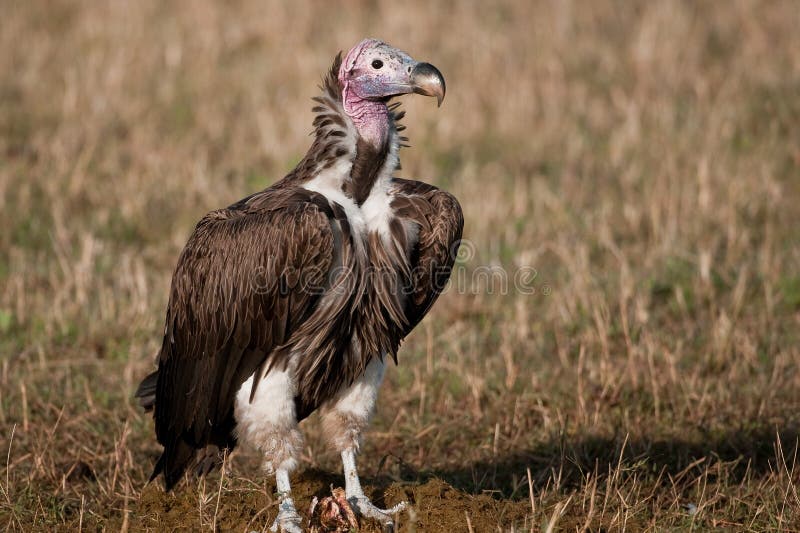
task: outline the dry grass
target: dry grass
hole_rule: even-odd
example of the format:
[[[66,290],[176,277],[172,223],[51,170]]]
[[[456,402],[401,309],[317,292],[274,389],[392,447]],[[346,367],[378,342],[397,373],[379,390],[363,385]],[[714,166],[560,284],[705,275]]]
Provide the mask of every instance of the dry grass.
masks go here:
[[[300,158],[310,139],[310,95],[335,52],[368,35],[380,37],[438,65],[448,79],[449,98],[438,112],[429,100],[407,98],[412,149],[404,152],[402,175],[426,178],[456,193],[465,208],[470,252],[460,266],[463,290],[449,292],[401,351],[401,366],[391,369],[361,462],[378,499],[415,498],[415,514],[402,520],[408,530],[612,530],[677,529],[792,530],[800,527],[797,459],[800,404],[800,13],[795,2],[429,2],[316,4],[303,10],[282,3],[245,0],[218,5],[189,2],[26,2],[4,1],[0,37],[0,526],[10,530],[184,528],[260,529],[273,514],[271,487],[246,456],[235,462],[230,476],[192,483],[168,497],[145,482],[157,451],[150,422],[130,399],[137,382],[151,367],[159,338],[172,268],[193,224],[202,214],[270,184]],[[307,425],[306,471],[298,480],[301,503],[337,481],[338,461],[324,446],[313,418]],[[534,294],[498,294],[470,281],[480,266],[535,267]]]

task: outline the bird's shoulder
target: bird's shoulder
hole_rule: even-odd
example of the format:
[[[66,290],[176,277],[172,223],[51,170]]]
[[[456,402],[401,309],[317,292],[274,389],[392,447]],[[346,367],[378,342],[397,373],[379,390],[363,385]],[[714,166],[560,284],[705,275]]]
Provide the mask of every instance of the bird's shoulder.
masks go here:
[[[209,212],[198,223],[189,238],[179,258],[175,277],[195,278],[212,272],[229,273],[233,271],[250,269],[269,264],[270,270],[283,268],[287,265],[301,266],[313,261],[314,267],[325,271],[333,257],[334,239],[330,221],[337,215],[324,197],[317,193],[300,188],[268,189],[245,198],[225,208]]]
[[[463,227],[463,213],[458,199],[451,193],[425,182],[399,178],[393,178],[390,189],[393,210],[400,216],[414,219],[419,221],[423,227],[430,230],[430,223],[447,221]]]
[[[209,212],[197,223],[188,243],[211,240],[228,245],[222,238],[244,239],[263,238],[268,235],[277,240],[290,239],[297,241],[318,234],[330,234],[330,220],[336,217],[334,210],[323,195],[298,187],[270,188],[244,198],[226,207]]]
[[[288,220],[294,218],[301,220],[309,218],[322,218],[317,215],[334,216],[331,207],[324,196],[316,192],[297,186],[288,186],[284,187],[274,186],[246,197],[224,208],[211,211],[202,218],[198,226],[219,224],[223,226],[227,223],[243,222],[247,220],[268,222],[275,220]]]

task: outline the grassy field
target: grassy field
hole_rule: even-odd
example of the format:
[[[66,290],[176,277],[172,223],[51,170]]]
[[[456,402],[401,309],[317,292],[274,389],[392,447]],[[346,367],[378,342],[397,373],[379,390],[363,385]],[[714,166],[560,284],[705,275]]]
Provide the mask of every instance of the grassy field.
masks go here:
[[[150,420],[131,399],[138,381],[151,369],[160,338],[172,269],[193,225],[203,214],[269,185],[298,162],[310,142],[311,96],[336,52],[367,36],[379,37],[439,67],[447,79],[448,97],[439,111],[428,99],[406,98],[411,149],[404,150],[402,176],[424,179],[456,193],[466,213],[465,244],[452,287],[400,351],[400,366],[391,368],[360,460],[369,492],[380,504],[411,498],[413,510],[401,516],[402,531],[800,530],[798,443],[800,413],[800,10],[797,2],[585,1],[314,2],[303,9],[279,2],[41,1],[3,0],[0,27],[0,530],[263,530],[275,515],[274,486],[246,451],[233,458],[228,474],[185,483],[173,495],[145,482],[159,451]],[[341,482],[338,458],[325,447],[315,418],[303,423],[308,445],[295,484],[300,508]]]

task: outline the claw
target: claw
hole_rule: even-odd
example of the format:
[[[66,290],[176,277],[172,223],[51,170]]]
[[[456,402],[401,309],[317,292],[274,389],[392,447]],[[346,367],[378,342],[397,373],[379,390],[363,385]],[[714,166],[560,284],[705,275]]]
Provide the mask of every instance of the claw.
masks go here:
[[[368,498],[361,496],[354,496],[348,499],[352,507],[359,515],[376,520],[382,524],[384,531],[394,531],[394,515],[402,511],[407,507],[408,503],[404,501],[388,509],[381,509],[375,506]]]
[[[342,458],[345,477],[347,500],[355,511],[361,516],[371,518],[378,521],[383,525],[384,531],[394,531],[394,516],[406,508],[408,504],[404,501],[388,509],[381,509],[376,507],[364,494],[357,471],[355,463],[355,450],[352,448],[342,451]]]

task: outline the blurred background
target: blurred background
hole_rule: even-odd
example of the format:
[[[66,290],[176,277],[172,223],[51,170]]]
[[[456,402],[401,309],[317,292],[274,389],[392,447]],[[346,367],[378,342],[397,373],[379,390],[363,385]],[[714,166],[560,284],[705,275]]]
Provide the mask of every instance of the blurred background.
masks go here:
[[[441,110],[428,99],[404,98],[411,148],[402,152],[402,176],[428,181],[457,195],[465,211],[467,248],[457,269],[465,282],[448,292],[401,349],[399,367],[391,368],[361,458],[369,486],[387,502],[410,497],[416,509],[401,527],[423,531],[490,530],[685,528],[789,529],[800,520],[795,464],[800,398],[800,7],[795,1],[548,1],[344,2],[0,1],[0,457],[0,528],[25,529],[263,528],[274,515],[271,484],[245,452],[226,479],[192,483],[169,497],[145,483],[158,451],[150,421],[131,400],[136,384],[151,368],[160,340],[171,274],[183,245],[200,216],[270,185],[294,167],[310,144],[312,96],[336,53],[368,36],[380,38],[441,69],[449,90]],[[326,449],[313,418],[305,426],[307,449],[297,491],[301,506],[339,481],[337,459]],[[491,277],[502,270],[511,280],[508,291],[498,290]],[[530,291],[514,290],[514,275],[523,269]]]

